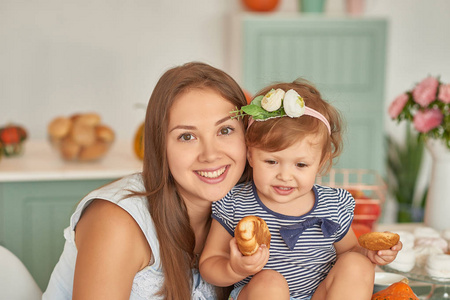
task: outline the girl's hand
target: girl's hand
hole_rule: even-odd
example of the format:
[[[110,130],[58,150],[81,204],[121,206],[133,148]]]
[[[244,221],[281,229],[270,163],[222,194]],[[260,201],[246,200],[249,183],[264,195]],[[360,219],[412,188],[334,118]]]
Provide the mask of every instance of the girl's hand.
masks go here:
[[[396,257],[398,253],[402,248],[402,244],[400,240],[396,245],[387,250],[372,251],[368,250],[367,255],[367,256],[372,262],[373,263],[379,265],[385,265],[390,263],[395,260]]]
[[[269,258],[269,250],[265,245],[261,245],[257,252],[250,256],[246,256],[242,255],[238,248],[237,243],[235,238],[230,239],[230,265],[233,271],[237,274],[241,276],[245,277],[256,274],[264,267],[267,262]]]

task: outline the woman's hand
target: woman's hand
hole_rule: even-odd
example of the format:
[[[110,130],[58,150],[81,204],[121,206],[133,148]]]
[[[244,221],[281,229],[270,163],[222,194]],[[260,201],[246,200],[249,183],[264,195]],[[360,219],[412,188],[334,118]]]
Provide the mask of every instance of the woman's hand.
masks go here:
[[[265,266],[269,259],[269,250],[266,245],[261,245],[257,252],[250,256],[245,256],[239,251],[235,237],[230,240],[230,265],[233,271],[237,274],[245,278],[246,277],[258,273]]]

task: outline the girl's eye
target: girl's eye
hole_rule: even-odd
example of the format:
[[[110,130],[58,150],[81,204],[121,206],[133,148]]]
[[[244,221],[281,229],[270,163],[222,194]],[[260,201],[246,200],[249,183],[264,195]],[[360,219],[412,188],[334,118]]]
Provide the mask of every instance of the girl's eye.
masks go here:
[[[278,163],[274,160],[266,160],[265,162],[270,165],[273,165]]]
[[[226,127],[221,128],[219,133],[221,134],[219,135],[230,135],[234,130],[234,128],[228,126]]]
[[[192,134],[188,133],[185,133],[181,134],[178,138],[179,140],[184,141],[189,141],[194,139],[194,136]]]
[[[307,164],[303,163],[298,163],[295,165],[299,168],[302,168],[307,167]]]

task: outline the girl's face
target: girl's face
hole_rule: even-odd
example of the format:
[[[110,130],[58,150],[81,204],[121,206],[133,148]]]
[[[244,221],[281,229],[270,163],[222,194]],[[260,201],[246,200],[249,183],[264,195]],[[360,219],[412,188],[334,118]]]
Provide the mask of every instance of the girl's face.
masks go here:
[[[314,203],[314,194],[312,191],[316,176],[319,171],[321,164],[320,160],[322,151],[322,143],[313,135],[309,135],[301,139],[291,146],[283,150],[274,152],[269,152],[255,148],[249,148],[248,153],[248,160],[253,169],[253,180],[257,189],[258,195],[263,203],[271,209],[280,213],[291,214],[296,214],[295,209],[307,205],[310,209]],[[299,209],[303,213],[307,213]]]
[[[235,109],[233,104],[211,89],[192,89],[182,94],[176,99],[169,112],[169,122],[167,138],[167,155],[170,171],[174,178],[179,192],[185,202],[192,202],[205,201],[210,202],[220,200],[234,186],[242,175],[246,162],[246,149],[244,139],[244,127],[241,121],[230,118],[230,111]]]

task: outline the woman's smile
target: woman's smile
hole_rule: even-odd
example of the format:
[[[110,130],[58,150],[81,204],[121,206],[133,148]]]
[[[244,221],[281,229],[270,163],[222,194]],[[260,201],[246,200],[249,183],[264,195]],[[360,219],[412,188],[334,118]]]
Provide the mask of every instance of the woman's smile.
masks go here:
[[[202,177],[213,179],[220,177],[223,173],[224,174],[227,168],[227,166],[223,166],[225,167],[222,167],[212,171],[212,170],[207,171],[205,170],[201,171],[203,170],[195,171],[195,172]]]

